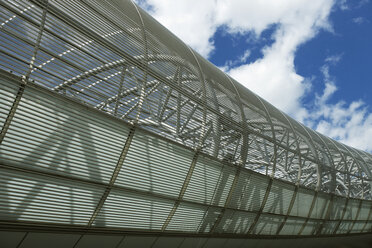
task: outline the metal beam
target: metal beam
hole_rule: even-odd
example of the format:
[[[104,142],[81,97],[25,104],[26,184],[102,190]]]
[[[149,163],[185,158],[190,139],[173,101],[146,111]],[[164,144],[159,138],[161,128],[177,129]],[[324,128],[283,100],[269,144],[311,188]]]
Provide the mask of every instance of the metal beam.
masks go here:
[[[161,230],[164,231],[165,231],[170,222],[174,215],[179,205],[181,200],[182,200],[185,193],[189,184],[198,159],[199,152],[200,151],[196,150],[192,159],[188,172],[186,176],[183,184],[179,193],[179,195],[172,208],[166,220],[162,226]]]
[[[114,170],[108,185],[107,186],[91,217],[87,225],[89,227],[93,224],[96,218],[104,204],[113,187],[122,167],[129,150],[131,144],[133,139],[136,128],[137,127],[133,125],[128,134],[124,146],[120,155],[116,166]]]

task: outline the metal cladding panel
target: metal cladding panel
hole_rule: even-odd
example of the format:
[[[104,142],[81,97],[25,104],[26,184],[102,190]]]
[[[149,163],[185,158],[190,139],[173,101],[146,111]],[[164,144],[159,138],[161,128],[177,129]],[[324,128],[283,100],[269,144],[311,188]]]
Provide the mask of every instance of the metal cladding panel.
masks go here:
[[[299,231],[302,227],[304,222],[302,219],[290,218],[288,218],[285,224],[279,234],[282,235],[297,235]],[[308,234],[310,233],[304,233],[304,235]]]
[[[337,227],[339,222],[337,221],[326,221],[321,231],[322,234],[330,235],[333,234]]]
[[[279,182],[280,181],[274,181],[271,187],[269,195],[264,208],[263,211],[273,213],[286,215],[290,206],[290,202],[291,202],[293,196],[294,186]]]
[[[344,221],[342,222],[341,222],[336,232],[338,234],[347,233],[350,229],[352,227],[353,223],[352,221]]]
[[[310,217],[313,218],[321,219],[325,217],[327,210],[328,206],[330,203],[330,196],[326,194],[320,193],[319,193],[315,200],[315,201],[312,212]]]
[[[283,216],[265,215],[261,215],[256,226],[255,227],[253,231],[253,234],[260,235],[275,235],[281,223],[283,222],[284,218]]]
[[[205,204],[211,204],[220,176],[223,166],[222,164],[216,161],[204,156],[199,155],[195,168],[191,177],[190,182],[187,188],[183,198],[186,200],[188,200]]]
[[[372,202],[363,202],[361,206],[360,212],[359,215],[358,220],[367,220],[369,217],[370,212],[372,208]]]
[[[309,213],[314,196],[315,192],[313,191],[301,188],[299,188],[294,202],[293,207],[291,211],[290,215],[296,216],[307,217]]]
[[[74,176],[98,182],[108,182],[113,172],[125,142],[128,130],[126,126],[120,125],[114,120],[107,119],[103,116],[97,116],[93,111],[88,111],[83,107],[55,97],[47,93],[31,87],[27,87],[5,138],[0,146],[0,161],[20,167],[27,167],[70,176]]]
[[[253,213],[249,213],[240,211],[226,210],[218,227],[217,228],[216,232],[221,233],[229,233],[246,234],[253,223],[254,219],[257,215]]]
[[[100,227],[119,227],[129,229],[156,230],[160,230],[166,219],[174,202],[145,195],[141,195],[137,193],[133,193],[125,191],[112,190],[95,220],[94,225]]]
[[[354,224],[352,231],[351,229],[351,233],[358,233],[362,232],[364,228],[366,223],[363,221],[364,222],[359,222],[355,223],[355,226]]]
[[[353,199],[349,199],[347,207],[345,210],[345,214],[343,219],[348,220],[353,220],[357,219],[357,216],[360,203],[361,203],[360,200]],[[359,212],[360,214],[360,209]]]
[[[2,220],[23,221],[28,221],[61,224],[86,225],[90,218],[103,192],[102,188],[64,180],[49,177],[1,168],[0,181],[3,189],[0,193],[0,197],[2,204],[0,216]]]
[[[322,222],[323,221],[317,221],[309,220],[304,228],[302,232],[302,235],[314,235],[316,231],[317,231],[320,226]]]
[[[202,222],[200,226],[199,227],[199,233],[210,233],[216,222],[221,214],[222,210],[221,208],[213,207],[209,207],[206,212]]]
[[[230,166],[224,165],[221,172],[217,186],[216,186],[212,202],[213,205],[224,206],[225,206],[226,202],[226,201],[231,190],[231,189],[236,172],[236,168]]]
[[[0,78],[0,107],[1,105],[0,112],[0,125],[2,128],[4,124],[11,108],[18,90],[20,85],[18,84],[11,84],[7,83],[7,79],[5,78]]]
[[[371,218],[367,223],[363,230],[363,232],[371,232],[372,230],[372,223]]]
[[[119,174],[115,184],[117,185],[126,187],[174,197],[178,196],[182,187],[191,164],[193,153],[192,151],[183,149],[173,144],[149,135],[145,132],[138,130],[135,133],[123,166]]]
[[[269,180],[268,178],[257,174],[241,173],[239,180],[234,190],[232,195],[232,199],[229,203],[229,207],[236,208],[244,210],[253,211],[258,211],[260,208],[262,203],[268,186]],[[247,182],[245,181],[250,180]]]
[[[246,171],[240,171],[240,173],[236,184],[231,194],[231,199],[228,206],[232,208],[235,208],[244,210],[248,210],[250,205],[254,203],[251,198],[252,198],[252,194],[247,189],[251,187],[252,184],[251,177],[255,178],[253,174]]]
[[[181,203],[178,207],[171,220],[166,230],[169,231],[173,231],[194,232],[198,232],[200,226],[204,220],[204,217],[206,213],[207,209],[207,207],[194,204],[185,203]]]
[[[333,203],[330,210],[330,214],[329,218],[332,220],[337,220],[341,219],[344,211],[345,205],[347,202],[345,198],[338,197],[334,197],[333,199]]]

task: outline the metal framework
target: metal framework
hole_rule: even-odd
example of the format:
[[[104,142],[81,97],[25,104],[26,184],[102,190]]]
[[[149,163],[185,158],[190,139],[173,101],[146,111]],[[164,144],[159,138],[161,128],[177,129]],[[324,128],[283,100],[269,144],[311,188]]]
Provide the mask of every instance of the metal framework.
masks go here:
[[[177,38],[131,1],[118,0],[44,1],[9,0],[0,2],[0,102],[1,106],[0,119],[0,177],[2,182],[0,218],[6,225],[24,223],[81,226],[92,229],[101,227],[169,233],[184,233],[198,235],[233,234],[237,237],[248,237],[252,235],[330,235],[371,232],[371,215],[372,155],[337,142],[304,126],[278,110],[219,70]]]

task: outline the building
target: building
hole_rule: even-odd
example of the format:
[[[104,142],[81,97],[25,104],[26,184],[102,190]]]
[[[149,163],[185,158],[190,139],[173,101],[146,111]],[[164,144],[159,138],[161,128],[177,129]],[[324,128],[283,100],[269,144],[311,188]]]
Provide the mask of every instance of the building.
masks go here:
[[[280,247],[284,245],[296,247],[337,247],[341,244],[368,248],[372,239],[371,190],[372,155],[344,145],[313,131],[292,119],[219,70],[187,46],[132,2],[123,0],[58,1],[1,1],[0,52],[0,172],[0,244],[5,247],[49,247],[51,243],[61,247],[249,247]]]

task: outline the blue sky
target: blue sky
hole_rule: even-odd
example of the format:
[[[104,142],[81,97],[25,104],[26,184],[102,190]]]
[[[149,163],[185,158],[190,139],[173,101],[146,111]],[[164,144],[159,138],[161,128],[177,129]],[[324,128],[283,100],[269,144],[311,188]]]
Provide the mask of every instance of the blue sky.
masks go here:
[[[295,61],[295,65],[299,74],[309,77],[313,75],[319,78],[321,75],[319,67],[328,56],[340,56],[340,60],[336,65],[331,67],[331,73],[335,79],[338,89],[330,100],[334,102],[342,100],[349,102],[360,98],[370,106],[372,106],[372,98],[370,97],[372,93],[372,78],[371,74],[372,64],[372,3],[370,2],[361,6],[357,4],[357,0],[349,3],[349,8],[343,10],[339,8],[334,8],[330,15],[330,20],[334,30],[333,32],[320,32],[318,35],[298,49]],[[318,82],[322,80],[314,80],[314,87],[316,91],[320,91],[322,87]],[[310,93],[307,97],[311,97]]]
[[[372,93],[372,1],[368,0],[235,0],[226,1],[218,0],[142,0],[137,2],[160,22],[198,52],[241,83],[285,112],[306,125],[337,140],[366,151],[372,151]]]

